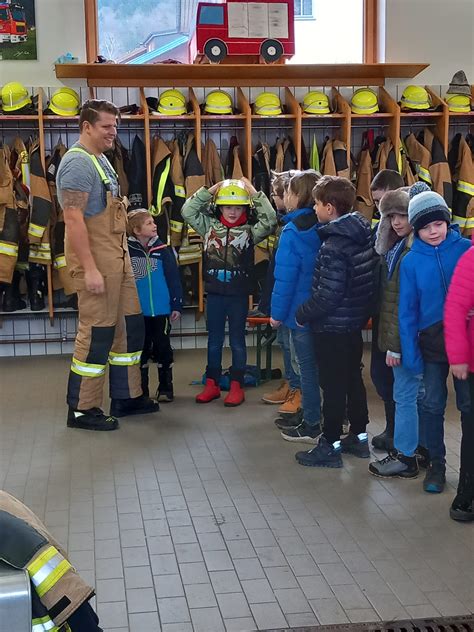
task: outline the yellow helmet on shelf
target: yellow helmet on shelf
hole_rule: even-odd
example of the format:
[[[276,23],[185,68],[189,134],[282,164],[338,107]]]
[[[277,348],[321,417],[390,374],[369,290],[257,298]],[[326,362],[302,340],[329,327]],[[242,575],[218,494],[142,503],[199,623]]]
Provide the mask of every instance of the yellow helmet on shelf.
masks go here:
[[[471,112],[471,99],[469,96],[462,94],[446,94],[446,100],[450,112],[467,113]]]
[[[326,114],[330,113],[329,102],[327,95],[320,91],[309,91],[305,96],[303,100],[302,106],[305,113],[318,115],[322,114]]]
[[[182,115],[187,113],[186,100],[183,94],[179,90],[173,89],[169,89],[160,94],[157,111],[162,114],[170,116],[177,115]]]
[[[242,181],[234,179],[228,179],[223,182],[215,197],[215,204],[219,206],[226,205],[250,205],[250,196],[245,186]]]
[[[220,90],[216,90],[209,93],[206,97],[204,107],[204,112],[212,114],[232,114],[233,110],[232,105],[232,99],[228,93]]]
[[[378,100],[376,93],[371,88],[360,88],[353,93],[351,100],[351,112],[355,114],[364,115],[369,115],[379,111]]]
[[[254,104],[254,108],[255,114],[262,116],[276,116],[282,114],[282,108],[280,99],[278,95],[274,93],[268,92],[261,92],[257,97]]]
[[[403,91],[400,103],[402,107],[414,110],[425,110],[430,108],[431,104],[428,92],[423,86],[409,85]]]
[[[49,105],[49,109],[56,114],[60,116],[75,116],[79,113],[80,100],[79,96],[75,90],[67,87],[59,88],[52,94]]]
[[[9,82],[3,86],[1,92],[2,106],[3,112],[13,112],[21,109],[26,106],[31,104],[32,102],[28,92],[22,83],[17,82]]]

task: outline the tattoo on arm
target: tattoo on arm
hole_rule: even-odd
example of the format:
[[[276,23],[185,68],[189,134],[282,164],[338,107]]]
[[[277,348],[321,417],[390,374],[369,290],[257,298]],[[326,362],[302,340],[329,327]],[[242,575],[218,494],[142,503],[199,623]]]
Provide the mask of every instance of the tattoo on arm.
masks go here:
[[[84,212],[88,201],[89,193],[80,191],[68,190],[67,189],[62,191],[62,203],[63,209],[72,208],[77,209]]]

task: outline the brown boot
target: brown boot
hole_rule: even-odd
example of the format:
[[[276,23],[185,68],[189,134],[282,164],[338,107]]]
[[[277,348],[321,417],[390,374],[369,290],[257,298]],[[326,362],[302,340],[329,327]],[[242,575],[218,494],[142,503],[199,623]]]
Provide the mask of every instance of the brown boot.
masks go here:
[[[291,389],[285,401],[282,406],[278,409],[278,413],[283,415],[288,414],[294,414],[301,408],[302,402],[301,389]]]
[[[265,403],[272,404],[283,404],[286,400],[289,394],[290,390],[288,382],[285,380],[283,380],[280,385],[275,391],[268,393],[263,393],[262,399]]]

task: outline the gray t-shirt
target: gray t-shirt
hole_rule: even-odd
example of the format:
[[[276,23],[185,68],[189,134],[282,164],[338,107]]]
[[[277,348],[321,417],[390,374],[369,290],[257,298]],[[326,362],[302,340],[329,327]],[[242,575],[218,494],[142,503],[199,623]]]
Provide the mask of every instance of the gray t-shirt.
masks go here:
[[[84,215],[88,217],[92,216],[102,211],[106,205],[106,189],[92,160],[87,156],[79,152],[67,152],[61,161],[56,178],[56,182],[59,202],[62,207],[63,202],[62,195],[63,190],[71,190],[75,191],[88,192],[89,196]],[[117,196],[119,193],[119,186],[117,178],[107,159],[103,155],[99,155],[98,160],[110,182],[110,188],[112,195]],[[75,143],[72,147],[78,147],[85,150],[79,143]]]

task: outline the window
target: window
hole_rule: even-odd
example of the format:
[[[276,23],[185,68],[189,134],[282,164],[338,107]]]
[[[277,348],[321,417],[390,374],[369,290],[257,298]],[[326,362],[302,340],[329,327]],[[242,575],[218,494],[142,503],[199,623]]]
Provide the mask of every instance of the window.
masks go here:
[[[224,11],[223,7],[213,7],[205,6],[201,8],[199,22],[200,24],[219,25],[224,25]]]
[[[314,19],[313,10],[313,0],[294,0],[295,8],[295,19]]]

